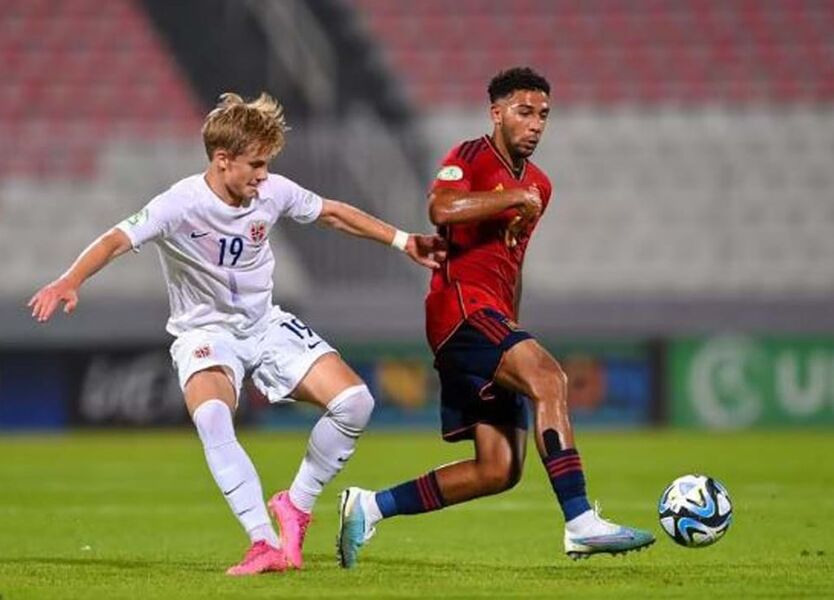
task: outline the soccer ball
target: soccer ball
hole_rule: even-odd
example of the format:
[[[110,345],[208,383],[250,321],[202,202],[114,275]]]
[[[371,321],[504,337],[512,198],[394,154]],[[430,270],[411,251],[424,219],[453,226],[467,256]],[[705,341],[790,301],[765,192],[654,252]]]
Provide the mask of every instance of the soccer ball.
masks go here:
[[[688,474],[674,480],[665,490],[660,498],[658,508],[660,523],[665,532],[677,543],[686,547],[703,547],[711,545],[723,537],[732,522],[732,505],[727,489],[719,482],[711,477],[695,474]]]

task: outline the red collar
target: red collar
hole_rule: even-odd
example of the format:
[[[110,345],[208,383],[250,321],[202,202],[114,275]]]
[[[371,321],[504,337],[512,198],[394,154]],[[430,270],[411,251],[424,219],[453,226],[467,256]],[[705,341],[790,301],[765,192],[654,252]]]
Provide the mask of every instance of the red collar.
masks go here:
[[[492,151],[513,179],[518,181],[522,181],[526,173],[528,159],[523,160],[521,171],[517,174],[510,163],[506,160],[495,145],[493,139],[488,135],[484,135],[484,137]]]

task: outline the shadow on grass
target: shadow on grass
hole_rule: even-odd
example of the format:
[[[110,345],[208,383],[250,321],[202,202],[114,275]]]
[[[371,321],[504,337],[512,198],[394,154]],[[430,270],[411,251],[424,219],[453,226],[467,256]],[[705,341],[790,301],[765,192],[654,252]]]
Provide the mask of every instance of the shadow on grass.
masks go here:
[[[513,578],[551,576],[557,574],[571,578],[598,577],[602,572],[609,573],[615,572],[619,575],[634,574],[651,575],[669,571],[669,565],[645,564],[629,564],[621,558],[614,558],[607,560],[583,561],[579,563],[559,561],[552,564],[536,564],[525,566],[470,561],[463,563],[453,560],[445,561],[441,560],[369,557],[362,560],[361,564],[367,567],[377,567],[385,569],[396,569],[411,568],[421,570],[425,569],[433,573],[468,573],[473,574],[489,572],[491,577],[511,576]]]
[[[179,561],[166,559],[154,560],[110,558],[32,557],[0,559],[0,566],[11,565],[66,567],[81,567],[88,566],[109,568],[123,570],[170,569],[186,569],[190,571],[213,573],[221,570],[220,566],[203,562],[187,561]]]

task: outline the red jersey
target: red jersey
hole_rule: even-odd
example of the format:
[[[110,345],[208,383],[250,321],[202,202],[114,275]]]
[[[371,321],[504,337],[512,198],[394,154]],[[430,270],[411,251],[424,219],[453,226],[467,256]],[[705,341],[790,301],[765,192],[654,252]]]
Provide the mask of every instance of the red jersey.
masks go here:
[[[516,288],[525,252],[536,222],[528,223],[526,229],[513,238],[507,227],[518,213],[517,209],[510,209],[483,221],[447,225],[440,228],[440,232],[447,240],[449,246],[446,263],[434,272],[426,300],[426,329],[430,346],[435,352],[470,314],[484,308],[492,308],[511,318],[515,318]],[[511,165],[502,157],[489,136],[464,142],[451,150],[444,160],[433,184],[432,191],[447,188],[468,191],[490,191],[537,186],[541,194],[543,211],[549,201],[552,189],[548,177],[530,161],[525,160],[520,172],[514,172]]]

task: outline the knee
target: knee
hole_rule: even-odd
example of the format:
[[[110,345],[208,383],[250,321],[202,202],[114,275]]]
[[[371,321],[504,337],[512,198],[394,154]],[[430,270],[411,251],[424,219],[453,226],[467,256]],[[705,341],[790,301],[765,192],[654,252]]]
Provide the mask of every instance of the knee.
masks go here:
[[[367,386],[363,384],[346,389],[329,402],[326,409],[333,419],[352,430],[361,431],[367,426],[373,411],[375,402]]]
[[[567,375],[557,362],[552,361],[547,364],[543,365],[528,382],[528,396],[534,401],[546,401],[550,400],[563,401],[567,399],[568,379]]]
[[[221,446],[236,441],[231,409],[223,401],[216,399],[211,399],[199,405],[192,414],[192,419],[197,429],[198,434],[204,446],[209,449]]]

